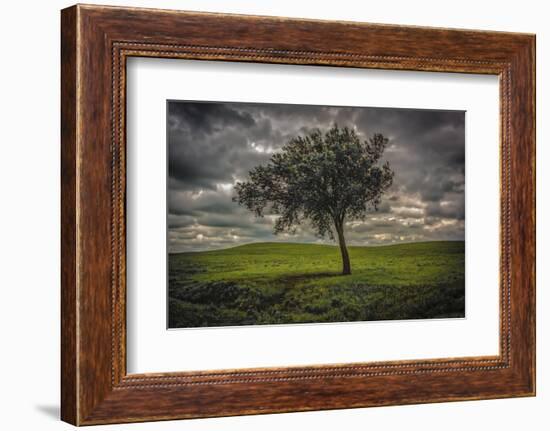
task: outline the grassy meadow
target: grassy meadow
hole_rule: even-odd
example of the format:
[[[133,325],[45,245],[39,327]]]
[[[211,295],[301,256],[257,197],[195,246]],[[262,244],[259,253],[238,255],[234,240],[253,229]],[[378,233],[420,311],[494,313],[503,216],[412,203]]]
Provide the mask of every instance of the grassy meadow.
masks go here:
[[[245,325],[359,321],[464,317],[465,298],[464,263],[464,241],[440,241],[372,247],[349,247],[352,269],[352,275],[342,276],[340,252],[336,246],[292,243],[255,243],[222,250],[169,254],[169,328]]]

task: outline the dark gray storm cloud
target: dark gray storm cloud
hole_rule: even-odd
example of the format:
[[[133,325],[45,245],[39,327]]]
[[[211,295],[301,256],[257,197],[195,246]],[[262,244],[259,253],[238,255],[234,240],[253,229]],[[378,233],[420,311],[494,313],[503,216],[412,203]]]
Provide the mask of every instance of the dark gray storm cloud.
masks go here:
[[[291,138],[315,129],[326,130],[334,124],[355,128],[364,139],[380,132],[390,139],[384,157],[395,171],[394,184],[386,194],[378,211],[373,211],[366,221],[349,221],[346,226],[348,244],[362,245],[431,240],[464,240],[465,184],[465,114],[461,111],[420,110],[364,107],[336,107],[326,106],[169,101],[168,106],[167,131],[168,137],[168,230],[170,252],[213,249],[260,241],[331,242],[317,238],[308,225],[299,226],[295,234],[272,234],[275,215],[258,218],[232,201],[234,182],[245,180],[249,171],[259,164],[263,164]]]

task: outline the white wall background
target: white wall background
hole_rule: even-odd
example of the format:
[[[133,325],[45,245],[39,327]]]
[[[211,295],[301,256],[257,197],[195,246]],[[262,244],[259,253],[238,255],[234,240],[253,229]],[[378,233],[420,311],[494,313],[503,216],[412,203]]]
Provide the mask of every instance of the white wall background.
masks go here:
[[[65,1],[48,1],[4,2],[0,19],[2,61],[0,65],[0,229],[0,323],[1,333],[0,368],[0,428],[10,430],[26,429],[53,430],[71,429],[69,425],[59,422],[59,217],[59,9],[72,4]],[[545,119],[550,118],[550,30],[545,2],[536,0],[510,1],[489,1],[463,0],[459,2],[409,1],[360,2],[352,0],[325,2],[286,0],[247,1],[243,0],[158,0],[104,1],[105,4],[331,19],[478,29],[532,32],[537,34],[537,57],[538,222],[538,320],[538,397],[532,398],[272,415],[98,427],[94,429],[177,430],[210,430],[347,429],[462,430],[488,427],[502,431],[522,429],[544,430],[550,422],[550,341],[549,296],[545,291],[550,275],[544,264],[550,257],[550,230],[544,223],[550,216],[550,194],[544,190],[550,185],[550,171],[542,169],[550,163],[550,151],[545,144],[549,137],[550,127]]]

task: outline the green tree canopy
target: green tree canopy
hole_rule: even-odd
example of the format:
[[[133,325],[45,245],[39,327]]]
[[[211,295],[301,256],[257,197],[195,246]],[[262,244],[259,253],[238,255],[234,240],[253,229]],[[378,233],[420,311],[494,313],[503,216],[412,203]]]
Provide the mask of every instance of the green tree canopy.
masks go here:
[[[367,140],[362,141],[353,128],[334,126],[325,132],[315,130],[304,136],[296,136],[283,146],[282,151],[275,153],[266,165],[259,165],[249,172],[249,181],[239,182],[234,186],[237,194],[233,199],[261,218],[266,212],[279,215],[274,226],[274,233],[287,232],[294,233],[297,226],[308,220],[319,236],[338,240],[342,257],[343,274],[351,274],[351,267],[343,229],[347,220],[364,220],[371,209],[377,210],[384,192],[391,186],[394,174],[388,162],[382,162],[381,158],[389,140],[381,134],[375,134]]]

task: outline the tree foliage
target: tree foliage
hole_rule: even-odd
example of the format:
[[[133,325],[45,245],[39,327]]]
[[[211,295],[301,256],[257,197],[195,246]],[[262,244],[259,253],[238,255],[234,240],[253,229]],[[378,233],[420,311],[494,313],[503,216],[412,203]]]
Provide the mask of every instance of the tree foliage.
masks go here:
[[[381,158],[389,140],[381,134],[375,134],[367,140],[361,140],[353,128],[334,126],[325,132],[315,130],[304,136],[296,136],[283,146],[282,151],[275,153],[266,165],[259,165],[249,172],[249,180],[237,183],[235,187],[237,195],[232,199],[261,217],[266,213],[278,215],[274,228],[274,233],[289,232],[293,233],[298,225],[308,221],[320,237],[338,238],[342,255],[344,274],[352,273],[344,235],[345,222],[351,220],[364,220],[370,210],[378,208],[383,194],[392,184],[394,174],[388,162],[382,162]]]

